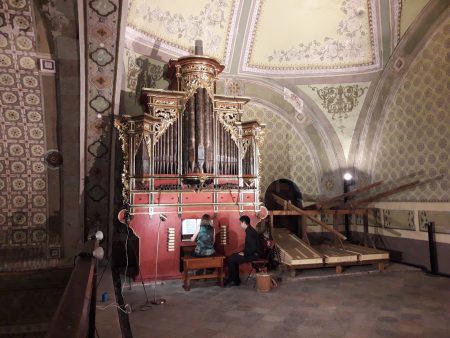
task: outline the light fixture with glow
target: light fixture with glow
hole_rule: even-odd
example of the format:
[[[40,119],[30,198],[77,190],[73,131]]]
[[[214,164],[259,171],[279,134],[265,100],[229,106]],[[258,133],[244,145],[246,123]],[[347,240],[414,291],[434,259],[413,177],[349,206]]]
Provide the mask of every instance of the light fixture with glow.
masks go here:
[[[88,240],[97,240],[101,241],[104,237],[103,232],[99,230],[100,231],[98,231],[93,235],[89,237],[88,236]]]
[[[351,174],[348,172],[343,175],[344,180],[348,181],[352,180],[353,177],[352,174]]]

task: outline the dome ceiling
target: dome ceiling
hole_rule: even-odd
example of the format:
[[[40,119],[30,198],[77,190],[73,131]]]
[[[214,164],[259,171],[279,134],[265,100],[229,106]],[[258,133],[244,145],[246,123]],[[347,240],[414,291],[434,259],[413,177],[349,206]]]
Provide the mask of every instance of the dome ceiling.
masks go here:
[[[402,36],[430,0],[285,0],[281,1],[273,0],[130,0],[125,38],[125,58],[127,78],[125,90],[131,93],[136,85],[136,76],[143,68],[139,65],[145,57],[158,72],[151,72],[155,82],[161,80],[163,65],[171,58],[192,54],[195,40],[202,39],[204,54],[215,58],[225,65],[220,89],[227,94],[249,96],[266,106],[270,106],[283,114],[294,109],[296,118],[292,121],[300,133],[307,130],[312,135],[319,135],[332,167],[336,167],[338,162],[343,166],[351,162],[367,116],[368,107],[383,69]]]
[[[160,0],[150,1],[135,0],[130,2],[128,16],[127,38],[148,45],[156,45],[165,51],[176,56],[191,54],[195,39],[203,40],[205,54],[219,59],[226,67],[225,72],[258,74],[297,75],[366,72],[381,68],[380,32],[378,16],[379,8],[376,0],[284,0],[282,7],[278,0],[256,0],[252,1],[232,0],[206,0],[186,1],[180,0],[164,1]],[[236,64],[235,71],[230,70],[232,62]]]

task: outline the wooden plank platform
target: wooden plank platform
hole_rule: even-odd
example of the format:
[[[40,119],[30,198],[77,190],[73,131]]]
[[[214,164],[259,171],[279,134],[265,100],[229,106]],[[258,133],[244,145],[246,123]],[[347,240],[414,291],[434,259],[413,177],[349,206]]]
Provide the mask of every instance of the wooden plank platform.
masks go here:
[[[314,249],[321,254],[324,258],[324,263],[328,265],[333,265],[345,263],[358,263],[358,255],[354,252],[346,250],[340,248],[327,245],[320,245],[318,246],[313,246]]]
[[[389,260],[389,253],[385,251],[368,247],[353,244],[345,242],[343,242],[343,245],[346,251],[354,253],[358,255],[358,261],[361,262],[371,261],[371,262],[380,260],[381,261]]]
[[[323,256],[318,252],[299,238],[286,229],[277,228],[273,230],[272,235],[275,242],[280,251],[281,261],[285,264],[291,266],[297,266],[312,265],[323,264]]]

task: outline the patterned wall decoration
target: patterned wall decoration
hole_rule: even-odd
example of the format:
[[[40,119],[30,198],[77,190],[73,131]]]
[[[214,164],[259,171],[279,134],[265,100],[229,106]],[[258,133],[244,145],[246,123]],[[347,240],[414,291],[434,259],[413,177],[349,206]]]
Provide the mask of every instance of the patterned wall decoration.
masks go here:
[[[88,0],[86,4],[86,24],[88,28],[86,34],[86,59],[87,73],[86,86],[87,90],[86,97],[87,102],[86,113],[86,134],[85,167],[86,173],[85,192],[85,202],[86,224],[90,229],[101,229],[106,235],[109,216],[109,184],[110,156],[112,129],[111,118],[114,99],[114,85],[116,73],[117,42],[120,22],[121,2],[117,0]]]
[[[414,211],[410,210],[395,210],[385,209],[383,211],[384,227],[389,228],[398,229],[411,230],[415,230],[414,217]]]
[[[431,211],[419,210],[419,227],[420,231],[428,231],[427,223],[434,222],[435,224],[435,233],[443,233],[450,234],[450,211]]]
[[[296,119],[301,123],[305,123],[310,122],[310,120],[304,112],[304,103],[302,99],[297,95],[287,88],[285,88],[287,87],[283,88],[283,96],[285,100],[291,104],[294,108],[296,112]]]
[[[236,96],[243,96],[245,91],[245,87],[244,82],[245,81],[228,78],[226,79],[225,80],[225,84],[224,89],[225,95]]]
[[[302,194],[304,200],[311,200],[318,196],[319,193],[317,177],[321,175],[316,172],[312,157],[307,148],[291,124],[283,119],[276,113],[259,105],[250,102],[246,107],[245,113],[242,117],[243,121],[256,120],[266,124],[266,136],[261,151],[262,165],[261,196],[264,196],[265,191],[270,184],[274,181],[282,178],[291,180],[298,186]]]
[[[450,115],[448,111],[450,104],[450,88],[448,78],[450,71],[450,59],[448,55],[450,48],[448,41],[450,29],[450,19],[447,19],[431,38],[417,56],[402,80],[399,88],[386,110],[386,120],[378,137],[378,142],[372,172],[372,177],[375,182],[382,179],[393,181],[414,171],[425,170],[425,177],[434,177],[441,174],[445,175],[443,178],[392,196],[385,200],[398,201],[450,201],[450,178],[449,174],[450,162]]]
[[[142,87],[153,88],[167,88],[168,82],[163,79],[164,67],[166,64],[135,52],[129,49],[125,49],[124,59],[126,76],[125,89],[126,91],[135,93],[138,97],[140,94],[140,90]]]
[[[155,1],[131,0],[129,6],[127,35],[139,33],[148,39],[150,44],[156,43],[179,54],[185,54],[193,51],[194,41],[199,39],[203,41],[204,54],[216,58],[221,62],[228,64],[233,36],[237,22],[238,9],[240,4],[240,0],[198,0],[194,2],[187,2],[183,0],[164,1],[160,0]]]
[[[46,152],[43,102],[38,67],[39,60],[36,56],[36,39],[31,2],[26,0],[10,0],[1,2],[0,9],[0,136],[1,141],[0,148],[0,252],[19,249],[22,254],[28,250],[34,251],[30,257],[37,259],[59,258],[62,239],[58,236],[50,236],[47,221],[47,173],[44,158]],[[2,255],[3,263],[8,258]]]
[[[285,1],[281,7],[277,0],[257,0],[251,21],[243,67],[244,71],[260,73],[287,74],[297,74],[310,73],[362,71],[380,68],[376,18],[376,1],[370,0],[350,0],[339,1],[333,0],[321,1],[293,0]],[[301,8],[301,10],[288,10],[291,8]],[[319,29],[317,22],[322,22]]]
[[[124,58],[125,80],[123,88],[125,92],[122,96],[122,100],[123,114],[133,115],[142,114],[144,109],[139,105],[140,91],[142,87],[164,89],[168,89],[168,81],[163,77],[166,63],[156,60],[144,55],[135,52],[129,49],[125,48]]]
[[[314,101],[321,109],[335,130],[343,149],[345,157],[348,158],[351,143],[356,125],[371,82],[362,82],[358,83],[335,85],[327,84],[310,86],[304,85],[297,86],[306,94],[311,97]]]

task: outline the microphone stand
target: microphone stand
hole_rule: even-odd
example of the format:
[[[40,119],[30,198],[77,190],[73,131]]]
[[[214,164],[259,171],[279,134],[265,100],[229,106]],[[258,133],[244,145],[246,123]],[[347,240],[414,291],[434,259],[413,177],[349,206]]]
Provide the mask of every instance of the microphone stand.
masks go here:
[[[156,299],[156,294],[157,283],[158,269],[159,250],[160,230],[160,226],[163,219],[162,219],[160,215],[160,219],[158,225],[157,234],[156,253],[155,271],[154,288],[154,298],[152,302],[151,303],[155,305],[161,305],[166,303],[166,300],[163,298]]]

